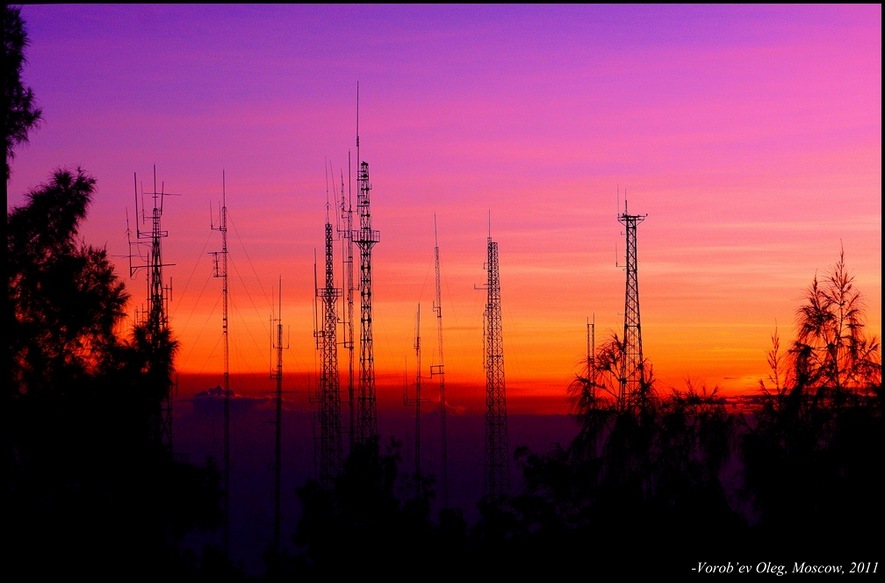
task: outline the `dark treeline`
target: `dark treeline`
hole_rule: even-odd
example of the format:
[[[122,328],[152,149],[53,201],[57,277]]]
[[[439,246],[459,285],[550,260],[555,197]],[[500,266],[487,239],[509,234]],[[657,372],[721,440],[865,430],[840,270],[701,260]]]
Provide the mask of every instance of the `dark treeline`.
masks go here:
[[[353,453],[342,475],[328,491],[311,482],[298,490],[305,511],[294,538],[302,553],[275,567],[289,575],[324,575],[349,572],[357,564],[369,571],[403,578],[432,566],[434,574],[452,576],[472,572],[519,576],[535,573],[546,576],[584,574],[608,580],[673,575],[688,578],[699,562],[756,564],[767,561],[791,569],[795,562],[819,565],[883,559],[885,429],[878,339],[864,335],[861,297],[841,257],[824,280],[815,278],[798,313],[799,335],[783,352],[776,331],[772,338],[769,377],[747,408],[736,409],[714,389],[690,387],[663,396],[656,390],[650,363],[643,363],[645,380],[634,396],[619,393],[620,340],[615,335],[596,352],[585,375],[577,376],[570,389],[581,428],[572,442],[541,453],[519,446],[513,453],[525,479],[521,490],[503,498],[478,500],[481,519],[469,526],[455,509],[431,517],[432,477],[418,476],[425,488],[414,488],[415,475],[397,476],[398,448],[392,441],[381,455],[377,442]]]
[[[642,363],[643,381],[636,395],[619,395],[621,340],[614,336],[597,350],[588,369],[569,386],[580,428],[573,441],[539,453],[520,446],[512,452],[524,475],[523,487],[503,498],[477,500],[481,518],[470,525],[455,507],[434,513],[434,476],[401,473],[399,442],[374,439],[353,449],[329,488],[309,479],[297,489],[302,516],[291,538],[296,552],[267,552],[265,574],[249,577],[213,542],[196,551],[181,544],[188,534],[219,532],[225,522],[221,473],[213,459],[197,465],[175,460],[162,438],[161,409],[170,389],[178,343],[170,329],[160,333],[139,323],[128,333],[121,332],[128,295],[105,251],[79,239],[96,180],[80,168],[56,170],[7,215],[7,380],[3,398],[3,517],[7,557],[2,568],[16,580],[76,579],[126,581],[317,580],[336,575],[365,574],[397,579],[475,574],[568,576],[606,581],[677,574],[688,578],[699,561],[843,562],[883,560],[885,436],[879,340],[864,335],[862,300],[841,256],[827,277],[814,279],[798,312],[797,335],[783,351],[775,331],[769,356],[770,373],[749,410],[733,411],[714,389],[688,387],[663,394],[656,388],[650,363]],[[17,9],[4,7],[7,180],[15,147],[41,119],[29,90],[19,80],[27,36]]]

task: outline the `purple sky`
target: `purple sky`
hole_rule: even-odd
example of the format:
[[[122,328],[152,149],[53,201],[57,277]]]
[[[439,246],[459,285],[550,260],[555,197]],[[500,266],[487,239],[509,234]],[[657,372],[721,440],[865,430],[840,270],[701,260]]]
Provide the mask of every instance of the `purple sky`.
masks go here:
[[[507,390],[562,392],[585,356],[588,319],[595,320],[597,341],[624,328],[624,236],[617,218],[627,197],[631,214],[648,214],[638,230],[639,281],[644,350],[663,386],[682,387],[686,379],[726,389],[754,388],[767,375],[766,354],[775,327],[784,340],[793,336],[794,315],[810,282],[835,264],[841,250],[867,302],[869,332],[881,335],[881,5],[92,5],[23,5],[30,42],[24,76],[43,110],[44,123],[17,152],[8,189],[8,209],[61,166],[81,166],[99,181],[83,236],[89,244],[106,245],[128,281],[127,215],[134,230],[135,184],[150,192],[154,165],[167,193],[163,217],[166,276],[172,278],[171,323],[182,340],[179,368],[204,373],[221,370],[220,282],[212,277],[209,252],[220,250],[220,233],[209,228],[225,187],[231,227],[232,371],[267,371],[269,322],[282,277],[282,320],[292,330],[286,370],[314,371],[314,252],[322,259],[327,195],[334,203],[356,162],[358,84],[360,158],[370,163],[373,225],[382,235],[373,252],[376,368],[392,376],[413,378],[416,311],[421,304],[422,362],[428,370],[437,349],[434,311],[434,213],[437,221],[441,263],[446,372],[455,382],[483,379],[482,324],[487,236],[499,243]],[[144,302],[144,270],[128,286],[139,304]]]

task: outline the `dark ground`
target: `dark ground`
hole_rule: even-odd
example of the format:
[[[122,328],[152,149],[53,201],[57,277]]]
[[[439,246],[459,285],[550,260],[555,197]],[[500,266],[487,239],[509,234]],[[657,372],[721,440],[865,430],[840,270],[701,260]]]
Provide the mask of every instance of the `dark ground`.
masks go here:
[[[271,544],[273,535],[276,444],[275,439],[275,401],[271,399],[232,401],[230,420],[231,452],[231,541],[231,558],[237,564],[242,564],[248,575],[258,575],[264,572],[263,553]],[[476,507],[482,492],[485,417],[483,413],[447,414],[446,421],[449,506],[461,509],[470,526],[480,517]],[[295,551],[291,541],[301,510],[295,489],[315,476],[314,435],[317,430],[315,414],[302,408],[284,408],[281,426],[281,526],[283,549]],[[224,450],[224,409],[222,400],[210,402],[189,399],[176,402],[173,412],[174,449],[177,457],[199,465],[211,455],[223,470]],[[525,445],[535,452],[544,452],[556,444],[567,446],[577,433],[577,422],[568,415],[508,414],[508,438],[511,450]],[[415,471],[416,424],[414,407],[378,411],[378,426],[382,445],[394,437],[401,442],[400,474]],[[439,413],[422,413],[420,427],[420,470],[436,478],[437,508],[432,515],[437,516],[442,493],[442,432]],[[521,485],[521,475],[514,461],[511,466],[511,483],[514,493]],[[347,409],[342,407],[343,442],[347,443]],[[191,543],[197,548],[206,541],[196,538]],[[220,544],[220,534],[216,533],[210,540]]]

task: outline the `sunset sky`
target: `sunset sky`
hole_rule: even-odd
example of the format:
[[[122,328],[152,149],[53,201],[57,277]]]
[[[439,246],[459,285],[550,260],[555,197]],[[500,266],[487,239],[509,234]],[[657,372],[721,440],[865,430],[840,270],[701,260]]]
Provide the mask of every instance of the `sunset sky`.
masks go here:
[[[316,374],[314,264],[322,280],[327,199],[336,228],[342,180],[356,207],[357,132],[360,159],[369,163],[372,221],[381,238],[373,250],[374,353],[379,390],[398,394],[417,377],[416,327],[419,308],[424,383],[438,360],[433,218],[439,245],[446,383],[483,388],[486,238],[498,242],[507,395],[562,395],[586,358],[588,322],[594,322],[597,345],[613,332],[623,334],[625,301],[624,234],[618,213],[648,215],[638,228],[638,272],[643,349],[664,392],[687,385],[717,387],[725,394],[758,389],[775,328],[784,342],[793,338],[796,311],[816,273],[826,274],[844,249],[846,263],[866,301],[868,333],[881,335],[881,48],[881,5],[102,5],[24,5],[21,11],[30,40],[23,77],[43,111],[43,122],[17,150],[7,196],[8,211],[60,167],[81,167],[97,179],[97,191],[81,235],[87,243],[107,247],[138,308],[146,303],[145,269],[130,275],[129,240],[134,238],[136,193],[153,191],[153,171],[166,194],[162,217],[164,278],[171,281],[170,322],[182,345],[176,366],[181,373],[223,373],[222,280],[213,276],[212,252],[222,250],[217,216],[224,189],[228,214],[230,373],[267,373],[272,369],[271,319],[281,317],[285,330],[284,371]],[[340,243],[335,240],[336,277],[341,288]]]

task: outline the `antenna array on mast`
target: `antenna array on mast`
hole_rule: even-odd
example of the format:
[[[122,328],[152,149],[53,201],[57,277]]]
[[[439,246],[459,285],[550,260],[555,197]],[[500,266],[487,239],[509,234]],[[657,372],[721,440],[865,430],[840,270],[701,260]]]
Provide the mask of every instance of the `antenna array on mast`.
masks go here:
[[[162,383],[162,394],[151,414],[149,425],[152,440],[171,452],[173,445],[172,420],[172,383],[166,374],[170,369],[168,359],[168,304],[171,294],[171,279],[168,285],[163,284],[163,267],[175,264],[164,264],[162,258],[161,240],[169,235],[161,226],[164,198],[172,193],[166,193],[164,185],[158,189],[157,182],[156,165],[153,169],[153,190],[149,194],[153,201],[153,208],[149,218],[143,202],[139,210],[139,195],[136,175],[134,175],[135,188],[136,242],[130,241],[130,277],[134,277],[142,267],[148,270],[147,285],[148,307],[145,314],[136,312],[136,325],[145,327],[146,339],[151,351],[150,364],[152,371],[157,373],[155,380]],[[137,248],[146,243],[145,239],[149,242],[150,250],[143,265],[132,265],[132,244]],[[149,220],[151,225],[150,232],[142,232],[140,225]]]
[[[229,556],[230,548],[230,504],[231,496],[230,492],[231,456],[231,422],[230,415],[231,399],[229,361],[229,332],[228,305],[229,301],[227,227],[226,186],[226,178],[223,171],[222,178],[222,204],[220,210],[220,216],[218,225],[210,224],[210,229],[220,231],[222,238],[222,250],[218,252],[212,252],[214,266],[213,273],[214,277],[222,279],[222,297],[223,301],[222,330],[224,344],[223,369],[224,438],[224,491],[223,495],[225,508],[223,541],[225,551]]]

